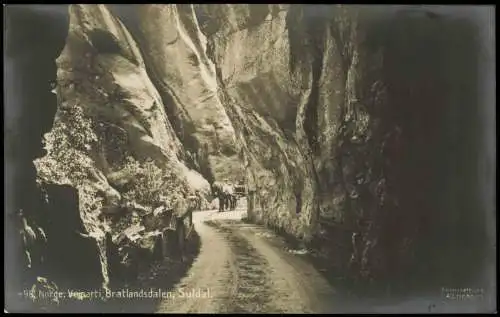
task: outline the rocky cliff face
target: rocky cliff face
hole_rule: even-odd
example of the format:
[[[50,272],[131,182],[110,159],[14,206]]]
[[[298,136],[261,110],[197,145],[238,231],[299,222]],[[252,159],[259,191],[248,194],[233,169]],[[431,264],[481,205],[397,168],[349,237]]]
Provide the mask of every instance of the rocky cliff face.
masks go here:
[[[71,5],[69,9],[69,30],[64,49],[57,59],[57,85],[55,92],[58,98],[58,108],[52,129],[45,137],[47,155],[35,161],[41,186],[48,184],[71,185],[77,192],[76,207],[83,221],[82,233],[97,242],[101,262],[104,286],[108,284],[105,232],[110,232],[115,235],[128,226],[139,225],[132,220],[117,223],[106,216],[122,212],[124,208],[129,212],[133,212],[134,204],[140,204],[141,213],[150,212],[160,204],[165,202],[172,207],[197,190],[208,195],[209,183],[197,172],[187,167],[184,160],[185,150],[170,124],[160,95],[148,76],[144,61],[135,42],[120,21],[103,5]]]
[[[331,6],[322,8],[322,14],[311,17],[311,6],[253,5],[197,6],[202,32],[207,41],[207,58],[214,64],[219,97],[233,125],[244,152],[248,185],[255,190],[256,208],[251,211],[258,220],[310,241],[322,236],[321,245],[329,245],[324,252],[333,251],[342,269],[354,255],[355,271],[367,278],[390,278],[403,276],[419,256],[427,257],[425,242],[433,239],[444,251],[444,228],[448,220],[468,213],[463,209],[454,209],[449,203],[477,204],[477,194],[472,184],[477,181],[473,160],[465,161],[458,147],[446,154],[454,140],[467,139],[471,148],[478,145],[478,129],[473,124],[458,120],[449,125],[449,113],[473,116],[476,99],[477,56],[473,51],[477,29],[468,21],[451,19],[421,12],[403,12],[389,14],[360,6]],[[453,182],[449,181],[449,165],[442,160],[444,156],[471,172]],[[481,238],[480,215],[474,225],[466,230]],[[468,194],[459,198],[450,191],[458,183]],[[195,30],[193,23],[185,18],[183,28]],[[456,273],[449,273],[450,278],[457,278]],[[454,76],[459,70],[464,76]],[[350,242],[355,233],[358,238]]]
[[[205,55],[206,46],[197,24],[197,19],[192,6],[188,5],[135,5],[126,7],[112,6],[113,10],[123,21],[139,44],[152,82],[156,85],[167,110],[167,115],[185,148],[185,158],[193,168],[197,169],[211,182],[216,179],[221,180],[226,179],[239,180],[243,174],[238,155],[239,151],[235,138],[233,127],[217,95],[217,85],[213,64],[209,63]]]
[[[378,200],[376,190],[385,192],[381,150],[382,138],[396,128],[392,122],[384,125],[381,121],[385,119],[383,114],[385,86],[378,73],[381,67],[382,57],[381,47],[365,42],[365,34],[368,28],[359,17],[358,8],[329,7],[325,18],[306,19],[306,7],[273,5],[229,5],[222,7],[202,6],[199,14],[207,17],[202,31],[207,38],[208,56],[215,66],[220,97],[246,153],[247,175],[252,181],[258,203],[253,215],[259,220],[310,241],[320,230],[319,220],[333,220],[346,224],[350,232],[358,231],[355,220],[377,212]]]
[[[254,211],[256,218],[272,225],[278,226],[299,235],[307,235],[312,227],[317,208],[315,173],[308,154],[309,146],[303,129],[307,90],[310,89],[308,65],[294,65],[290,60],[297,52],[292,52],[289,42],[287,20],[288,11],[286,7],[261,5],[249,6],[229,5],[221,7],[208,6],[200,8],[201,14],[207,16],[201,31],[207,39],[207,57],[214,65],[219,91],[219,97],[236,129],[237,137],[244,150],[247,177],[250,181],[250,190],[255,191],[260,202],[258,210]],[[185,28],[194,28],[188,24]],[[300,20],[294,21],[300,25]]]

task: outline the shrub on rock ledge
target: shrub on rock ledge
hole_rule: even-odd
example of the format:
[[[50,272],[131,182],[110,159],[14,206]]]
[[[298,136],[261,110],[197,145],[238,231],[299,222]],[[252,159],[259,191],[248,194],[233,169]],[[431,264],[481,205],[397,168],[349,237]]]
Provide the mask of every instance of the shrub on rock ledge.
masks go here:
[[[150,206],[154,208],[161,205],[165,205],[168,207],[174,207],[175,204],[186,197],[190,191],[188,186],[186,180],[173,169],[160,169],[153,161],[149,160],[141,164],[132,157],[128,157],[124,166],[121,172],[126,175],[135,175],[127,189],[123,194],[123,198],[129,201],[133,201],[145,206]]]

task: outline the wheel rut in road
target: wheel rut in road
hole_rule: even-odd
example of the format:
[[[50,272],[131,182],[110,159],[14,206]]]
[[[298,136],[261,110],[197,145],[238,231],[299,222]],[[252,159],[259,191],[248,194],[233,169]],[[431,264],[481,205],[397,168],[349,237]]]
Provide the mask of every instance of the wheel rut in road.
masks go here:
[[[231,249],[233,258],[232,259],[233,271],[232,282],[234,286],[231,293],[231,297],[227,299],[227,305],[224,309],[228,312],[239,313],[249,313],[278,312],[271,302],[272,294],[272,287],[269,283],[271,271],[266,259],[244,238],[236,233],[230,228],[217,221],[213,221],[206,224],[223,234]]]

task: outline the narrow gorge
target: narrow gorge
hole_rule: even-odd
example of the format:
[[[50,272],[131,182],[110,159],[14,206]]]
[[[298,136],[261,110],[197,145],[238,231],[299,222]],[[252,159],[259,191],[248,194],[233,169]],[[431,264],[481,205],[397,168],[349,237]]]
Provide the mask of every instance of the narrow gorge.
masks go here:
[[[494,250],[487,231],[487,208],[481,200],[479,169],[484,129],[480,123],[479,27],[470,20],[409,10],[384,10],[369,6],[248,4],[200,5],[177,4],[111,5],[73,4],[52,10],[15,6],[7,8],[6,55],[15,60],[9,80],[16,88],[16,113],[12,112],[6,152],[13,164],[9,221],[17,223],[9,228],[10,269],[16,272],[25,267],[19,264],[24,255],[17,232],[23,228],[22,218],[42,242],[31,256],[31,267],[9,281],[20,290],[28,288],[41,276],[61,288],[110,290],[124,278],[113,275],[117,268],[114,256],[124,261],[133,251],[115,251],[125,232],[137,234],[141,248],[135,261],[151,262],[155,254],[155,228],[140,228],[145,217],[155,217],[162,207],[183,213],[189,207],[189,197],[198,197],[201,209],[210,209],[213,181],[245,181],[248,219],[320,255],[333,282],[339,275],[362,283],[401,291],[425,286],[422,281],[459,287],[484,287],[483,268]]]

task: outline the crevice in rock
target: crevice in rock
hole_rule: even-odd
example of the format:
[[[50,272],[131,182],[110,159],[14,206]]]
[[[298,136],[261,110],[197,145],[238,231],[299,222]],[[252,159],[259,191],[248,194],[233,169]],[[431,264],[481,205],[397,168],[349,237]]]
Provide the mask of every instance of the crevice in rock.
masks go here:
[[[300,59],[305,57],[307,55],[303,54],[300,54],[304,52],[304,43],[305,39],[301,39],[301,37],[296,35],[301,33],[301,24],[297,21],[301,21],[303,14],[302,10],[304,10],[299,6],[291,6],[287,13],[286,19],[285,19],[287,27],[288,33],[288,40],[290,48],[290,53],[289,64],[291,72],[294,73],[297,71],[297,68],[300,64]]]
[[[93,29],[89,35],[92,44],[99,54],[110,54],[123,55],[122,50],[119,43],[117,38],[110,33],[106,31],[99,29]]]
[[[320,145],[318,141],[319,132],[318,120],[319,82],[323,69],[324,32],[325,23],[321,20],[317,20],[315,21],[310,21],[311,23],[308,28],[306,33],[310,40],[309,49],[311,50],[312,60],[312,82],[311,93],[306,107],[305,114],[304,128],[310,147],[314,154],[317,154],[320,149]]]

